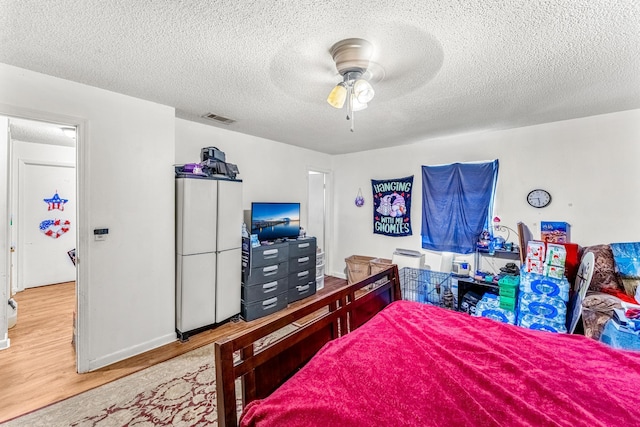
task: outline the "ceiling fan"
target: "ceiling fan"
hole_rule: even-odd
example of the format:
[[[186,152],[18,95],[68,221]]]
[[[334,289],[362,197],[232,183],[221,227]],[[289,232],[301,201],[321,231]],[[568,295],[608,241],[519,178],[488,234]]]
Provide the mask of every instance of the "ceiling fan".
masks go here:
[[[350,38],[335,43],[330,50],[337,69],[343,80],[334,87],[327,98],[327,102],[336,109],[342,109],[346,102],[347,110],[346,119],[351,121],[351,132],[354,132],[354,112],[365,109],[376,94],[369,80],[371,72],[366,75],[368,70],[375,64],[370,61],[373,51],[373,47],[368,41],[358,38]]]

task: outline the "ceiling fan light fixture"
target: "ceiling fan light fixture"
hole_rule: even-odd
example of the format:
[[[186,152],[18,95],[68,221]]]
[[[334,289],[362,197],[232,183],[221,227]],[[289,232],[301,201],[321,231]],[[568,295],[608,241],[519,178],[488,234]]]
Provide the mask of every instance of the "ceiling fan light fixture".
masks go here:
[[[365,104],[369,102],[374,98],[375,92],[373,88],[370,83],[366,80],[361,78],[355,81],[353,89],[355,98],[361,103]]]
[[[327,101],[331,106],[335,108],[340,109],[344,106],[345,101],[347,97],[347,87],[344,82],[340,82],[333,88],[328,97]]]
[[[363,110],[367,108],[367,103],[360,102],[358,98],[355,95],[352,100],[352,111],[354,112]]]
[[[367,103],[373,99],[375,92],[371,84],[363,76],[367,71],[370,64],[370,60],[373,50],[372,46],[368,41],[357,38],[351,38],[337,42],[331,47],[330,52],[332,56],[339,74],[343,77],[343,81],[337,84],[333,89],[327,98],[327,102],[332,106],[339,109],[343,107],[346,101],[347,107],[347,114],[346,118],[351,121],[351,132],[354,132],[354,112],[367,108]]]

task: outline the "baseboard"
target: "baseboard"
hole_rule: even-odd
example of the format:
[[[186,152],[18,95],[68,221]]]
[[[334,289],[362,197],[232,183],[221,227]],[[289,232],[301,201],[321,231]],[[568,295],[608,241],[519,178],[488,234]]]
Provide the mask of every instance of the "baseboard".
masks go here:
[[[89,361],[89,372],[120,361],[140,354],[170,343],[177,340],[177,336],[175,332],[171,333],[123,350]]]
[[[346,274],[342,273],[344,272],[336,273],[334,272],[330,274],[327,274],[334,277],[336,277],[347,280],[347,278]]]
[[[8,338],[8,334],[4,334],[4,338],[0,340],[0,350],[8,349],[10,346],[10,339]]]

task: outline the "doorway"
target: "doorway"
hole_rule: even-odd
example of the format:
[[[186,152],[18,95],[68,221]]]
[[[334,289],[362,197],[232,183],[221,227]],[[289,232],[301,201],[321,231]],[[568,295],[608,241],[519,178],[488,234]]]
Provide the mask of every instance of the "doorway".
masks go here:
[[[8,298],[28,288],[72,282],[77,284],[76,259],[77,236],[76,159],[76,126],[5,116],[8,131],[6,137],[8,179],[6,186],[0,190],[6,197],[9,220],[8,245],[9,249],[8,270]],[[18,307],[17,312],[17,322],[31,314]],[[69,336],[67,343],[74,337]]]
[[[328,265],[326,260],[328,260],[327,252],[328,246],[328,224],[327,220],[328,204],[327,198],[329,182],[329,173],[324,171],[308,169],[308,210],[307,235],[316,237],[317,245],[324,253],[325,264],[323,266],[326,275]],[[317,275],[321,274],[318,270]]]
[[[33,287],[77,280],[74,261],[70,256],[76,249],[76,180],[75,161],[76,157],[75,128],[61,125],[22,119],[9,118],[10,165],[9,210],[11,214],[11,245],[13,249],[11,258],[11,288],[13,293]]]

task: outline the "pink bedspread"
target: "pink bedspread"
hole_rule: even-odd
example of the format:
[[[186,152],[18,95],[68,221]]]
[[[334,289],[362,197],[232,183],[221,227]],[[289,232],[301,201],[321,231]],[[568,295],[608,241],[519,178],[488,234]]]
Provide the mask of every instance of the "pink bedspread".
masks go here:
[[[640,424],[640,353],[616,350],[583,336],[554,334],[526,329],[414,302],[398,301],[389,306],[358,330],[328,344],[301,370],[266,399],[253,402],[247,406],[241,420],[241,426],[534,426],[609,426],[626,427]]]

